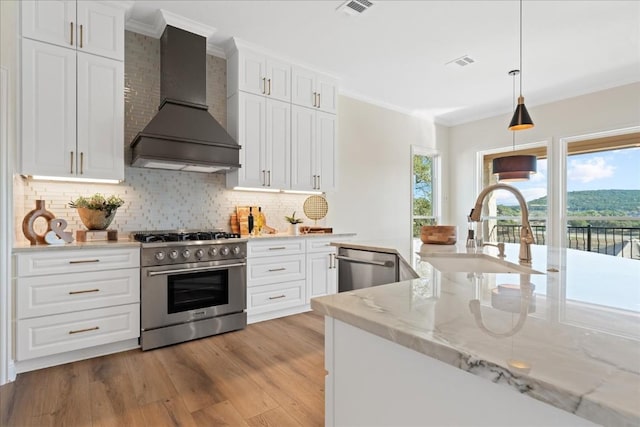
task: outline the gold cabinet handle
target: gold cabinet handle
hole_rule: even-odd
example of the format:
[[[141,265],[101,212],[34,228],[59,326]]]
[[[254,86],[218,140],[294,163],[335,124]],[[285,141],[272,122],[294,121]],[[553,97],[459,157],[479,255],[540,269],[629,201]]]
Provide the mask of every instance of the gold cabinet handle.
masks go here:
[[[96,326],[95,327],[83,329],[77,330],[73,330],[69,331],[69,335],[74,334],[86,332],[97,330],[99,330],[99,328],[100,327]]]
[[[269,297],[269,300],[273,300],[278,299],[285,298],[285,296],[286,295],[282,294],[281,295]]]
[[[316,107],[317,99],[317,93],[315,92],[313,92],[313,107]]]
[[[268,185],[270,188],[271,184],[271,170],[267,170],[268,181]]]
[[[284,271],[287,269],[283,267],[280,268],[270,269],[267,271],[272,272]]]
[[[317,175],[317,188],[315,188],[319,190],[321,187],[321,176],[319,175]]]
[[[74,156],[74,152],[72,150],[70,153],[70,172],[71,174],[75,173],[73,171]]]
[[[268,79],[268,95],[271,95],[271,79]]]
[[[99,259],[90,259],[88,260],[77,260],[69,261],[69,264],[77,264],[88,263],[92,263],[99,262]]]
[[[262,170],[262,186],[266,186],[267,185],[266,176],[266,170]]]
[[[283,250],[287,248],[285,247],[272,247],[268,248],[268,250]]]
[[[79,40],[80,48],[83,48],[83,26],[81,23],[80,28]]]
[[[74,23],[72,22],[70,22],[70,45],[73,46],[74,42]]]
[[[78,294],[91,293],[98,292],[101,290],[97,288],[95,289],[84,290],[76,291],[69,291],[69,295],[74,295]]]
[[[262,93],[265,94],[266,94],[266,78],[262,78],[263,84],[263,88]]]
[[[319,92],[317,95],[318,102],[317,103],[317,108],[320,108],[321,106],[321,95]]]
[[[82,151],[80,154],[80,173],[82,176],[83,172],[83,160],[84,156]]]

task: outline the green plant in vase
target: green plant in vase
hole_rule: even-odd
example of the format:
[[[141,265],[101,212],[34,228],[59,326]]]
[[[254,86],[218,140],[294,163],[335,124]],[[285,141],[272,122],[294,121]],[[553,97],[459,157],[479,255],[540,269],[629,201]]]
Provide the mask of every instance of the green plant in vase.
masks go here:
[[[296,218],[295,214],[295,210],[291,216],[284,216],[285,220],[289,223],[289,234],[293,235],[297,235],[299,234],[299,230],[298,225],[304,221],[300,218]]]

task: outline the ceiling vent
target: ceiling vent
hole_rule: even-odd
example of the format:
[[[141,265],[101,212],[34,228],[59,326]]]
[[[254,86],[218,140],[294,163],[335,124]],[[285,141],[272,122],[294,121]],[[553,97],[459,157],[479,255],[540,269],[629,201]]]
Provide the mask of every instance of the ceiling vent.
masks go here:
[[[373,6],[373,3],[367,0],[348,0],[340,6],[339,6],[337,10],[340,10],[350,15],[360,15],[372,6]]]
[[[467,55],[464,55],[464,56],[454,59],[446,63],[445,64],[445,65],[456,64],[462,67],[466,66],[475,62],[476,61]]]

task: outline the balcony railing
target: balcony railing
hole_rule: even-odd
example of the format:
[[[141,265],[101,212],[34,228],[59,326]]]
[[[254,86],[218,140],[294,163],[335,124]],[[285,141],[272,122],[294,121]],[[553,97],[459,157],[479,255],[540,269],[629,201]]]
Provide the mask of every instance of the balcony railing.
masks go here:
[[[588,225],[580,227],[567,226],[567,244],[569,248],[640,260],[640,227],[596,227]],[[489,239],[508,243],[520,243],[520,224],[499,224],[494,225],[489,235]],[[545,244],[546,225],[531,225],[534,236],[535,244]]]

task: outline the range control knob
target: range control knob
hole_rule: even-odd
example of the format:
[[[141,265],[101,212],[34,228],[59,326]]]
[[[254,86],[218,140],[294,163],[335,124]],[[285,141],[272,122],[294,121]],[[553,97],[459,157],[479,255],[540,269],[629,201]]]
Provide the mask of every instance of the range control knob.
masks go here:
[[[165,253],[161,251],[155,253],[155,259],[159,261],[161,261],[165,259]]]
[[[225,256],[229,254],[229,248],[225,246],[223,246],[220,250],[221,255]]]
[[[238,255],[240,252],[240,248],[237,246],[233,248],[233,253],[234,255]]]
[[[211,247],[209,250],[209,255],[213,257],[215,257],[217,255],[218,251],[219,250],[215,247]]]
[[[188,249],[184,249],[186,250],[183,250],[182,254],[183,258],[187,259],[189,258],[191,253],[190,252]]]
[[[168,253],[170,259],[174,259],[174,260],[178,257],[178,253],[176,249],[172,250]]]
[[[201,249],[197,249],[195,253],[195,257],[198,259],[202,259],[202,258],[204,255],[204,251]]]

